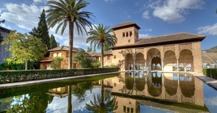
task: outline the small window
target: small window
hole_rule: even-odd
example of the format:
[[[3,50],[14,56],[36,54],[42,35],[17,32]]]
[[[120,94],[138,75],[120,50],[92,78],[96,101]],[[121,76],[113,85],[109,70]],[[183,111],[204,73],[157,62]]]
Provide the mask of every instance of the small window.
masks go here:
[[[130,31],[130,38],[132,35],[132,31]]]
[[[57,55],[57,53],[55,53],[54,52],[53,57],[56,57]]]
[[[130,108],[128,106],[127,108],[127,113],[131,112],[130,111]]]
[[[125,32],[123,32],[123,37],[125,37]]]
[[[128,31],[126,34],[126,37],[128,37]]]
[[[128,43],[130,43],[130,40],[128,40]]]
[[[116,55],[114,55],[114,59],[116,59]]]
[[[107,60],[110,60],[110,56],[107,56]]]
[[[62,53],[58,53],[58,57],[62,57]]]
[[[132,107],[131,109],[131,113],[134,113],[134,109]]]

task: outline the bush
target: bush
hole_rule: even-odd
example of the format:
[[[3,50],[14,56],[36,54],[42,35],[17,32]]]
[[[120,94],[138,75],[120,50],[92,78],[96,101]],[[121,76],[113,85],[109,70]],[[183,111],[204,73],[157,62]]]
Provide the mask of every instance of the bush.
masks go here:
[[[55,57],[51,63],[51,67],[54,69],[60,69],[61,67],[61,63],[63,60],[63,58],[61,57]]]
[[[0,84],[5,83],[17,82],[26,81],[37,80],[46,79],[55,78],[71,76],[85,75],[90,74],[102,73],[113,72],[119,71],[119,69],[117,68],[98,68],[96,69],[70,69],[52,70],[37,70],[19,71],[0,71]]]
[[[217,79],[217,69],[203,69],[203,74],[209,77]]]

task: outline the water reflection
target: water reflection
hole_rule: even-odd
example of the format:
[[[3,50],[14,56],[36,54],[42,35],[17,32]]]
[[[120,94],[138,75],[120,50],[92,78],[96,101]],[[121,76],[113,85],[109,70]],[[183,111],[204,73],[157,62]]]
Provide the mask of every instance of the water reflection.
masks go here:
[[[28,93],[23,94],[19,96],[11,96],[7,98],[0,99],[0,108],[9,113],[21,112],[28,113],[35,113],[34,111],[41,113],[49,112],[50,113],[56,112],[67,113],[91,112],[100,113],[114,112],[119,113],[125,112],[128,113],[137,113],[151,110],[156,112],[160,110],[164,112],[206,112],[208,111],[204,103],[203,82],[192,76],[188,74],[160,73],[155,72],[153,73],[146,73],[139,71],[135,72],[122,73],[117,77],[110,78],[106,78],[99,81],[85,82],[78,83],[57,87],[52,88],[48,87],[41,91],[35,91]],[[5,107],[1,106],[5,105]]]

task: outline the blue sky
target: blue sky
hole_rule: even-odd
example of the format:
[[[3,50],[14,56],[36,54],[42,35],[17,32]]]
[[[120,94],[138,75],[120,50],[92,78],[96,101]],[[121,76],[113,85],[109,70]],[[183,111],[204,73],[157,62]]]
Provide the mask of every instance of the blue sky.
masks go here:
[[[141,28],[139,32],[141,38],[152,36],[155,36],[173,33],[182,32],[196,33],[207,35],[206,39],[202,43],[202,49],[207,49],[217,45],[217,14],[215,13],[217,1],[213,0],[150,0],[86,0],[90,3],[88,7],[84,9],[94,13],[93,24],[104,24],[112,27],[112,26],[128,21],[132,21],[137,23]],[[32,28],[37,26],[40,14],[42,9],[48,9],[47,0],[0,0],[0,9],[1,19],[5,19],[6,21],[2,26],[14,30],[21,32],[29,32]],[[58,42],[62,45],[68,45],[68,31],[66,30],[64,34],[60,36],[60,33],[55,34],[55,28],[50,29],[50,33],[55,35]],[[77,47],[86,48],[88,44],[85,43],[88,36],[86,34],[82,35],[78,35],[76,32],[74,45]]]

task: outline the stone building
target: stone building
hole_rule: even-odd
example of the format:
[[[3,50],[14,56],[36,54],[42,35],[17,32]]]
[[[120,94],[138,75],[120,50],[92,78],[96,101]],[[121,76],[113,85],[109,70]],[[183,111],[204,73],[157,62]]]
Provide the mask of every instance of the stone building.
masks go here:
[[[60,68],[62,69],[66,69],[68,68],[69,52],[68,53],[69,47],[65,46],[58,46],[58,47],[48,50],[49,54],[49,57],[46,57],[41,60],[40,61],[40,69],[51,69],[51,65],[50,65],[54,58],[57,57],[62,57],[63,59],[61,63],[61,64]],[[77,48],[73,48],[73,50],[72,55],[74,56],[80,51],[84,49]],[[73,68],[78,68],[79,66],[78,62],[74,61],[73,62]]]
[[[10,44],[2,45],[0,41],[0,64],[4,63],[8,57],[9,58],[11,55],[12,54],[8,51],[9,47],[9,45]],[[0,26],[0,33],[2,36],[4,41],[6,39],[4,37],[8,34],[9,34],[11,30],[8,29]]]
[[[112,49],[112,54],[113,56],[111,64],[119,65],[122,70],[151,70],[174,71],[192,71],[202,73],[202,61],[201,46],[201,42],[206,36],[202,35],[187,33],[178,33],[165,35],[139,39],[138,34],[140,27],[136,23],[130,22],[126,22],[113,27],[113,30],[117,38],[117,43]]]

